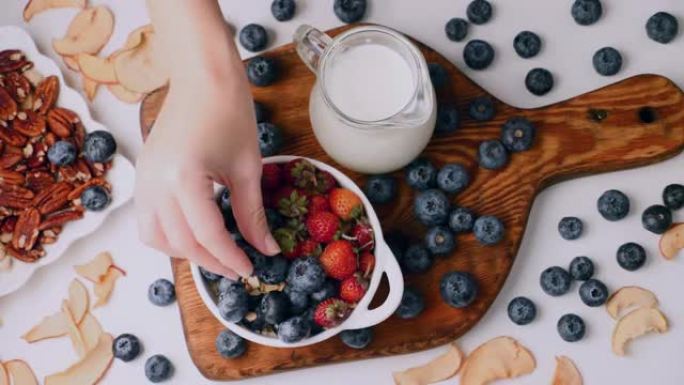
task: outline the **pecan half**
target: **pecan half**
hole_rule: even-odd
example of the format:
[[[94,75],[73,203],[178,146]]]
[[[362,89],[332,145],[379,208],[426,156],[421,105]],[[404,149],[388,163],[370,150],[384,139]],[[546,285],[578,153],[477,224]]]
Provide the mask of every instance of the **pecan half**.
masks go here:
[[[54,177],[48,171],[40,170],[34,170],[27,173],[25,180],[25,186],[31,190],[35,192],[41,191],[51,185],[55,183]]]
[[[18,250],[8,244],[5,248],[8,254],[16,259],[26,263],[33,263],[44,256],[45,256],[45,251],[42,247],[38,247],[35,249],[27,251],[25,250]]]
[[[0,140],[11,146],[19,147],[23,147],[27,142],[28,138],[16,131],[8,127],[6,122],[0,121]]]
[[[86,134],[85,129],[81,121],[77,122],[79,123],[74,124],[73,138],[77,148],[82,148],[83,146]]]
[[[5,170],[0,170],[0,185],[7,186],[19,186],[25,184],[25,178],[24,174],[15,171]]]
[[[30,190],[26,189],[22,187],[14,186],[8,187],[0,186],[0,205],[8,208],[17,209],[24,209],[29,207],[34,197],[34,193]]]
[[[31,250],[35,244],[39,234],[38,228],[40,224],[41,217],[39,211],[34,208],[28,208],[20,213],[14,231],[12,242],[12,246],[17,250]]]
[[[48,76],[37,86],[34,95],[33,106],[33,110],[44,116],[49,110],[53,108],[58,97],[59,93],[59,79],[55,76]]]
[[[0,158],[0,169],[5,169],[13,167],[23,159],[22,149],[14,146],[5,146],[4,152]]]
[[[74,126],[80,122],[79,116],[71,110],[64,108],[56,107],[49,111],[47,117],[48,126],[53,133],[59,137],[64,138],[68,138],[74,130]]]
[[[58,171],[58,176],[60,181],[64,181],[72,183],[83,182],[90,180],[92,176],[90,169],[86,161],[80,158],[79,157],[73,164],[65,166],[60,167]]]
[[[28,79],[21,74],[17,72],[10,72],[3,77],[1,81],[3,87],[12,97],[18,104],[22,104],[29,96],[31,93],[31,85]]]
[[[55,212],[47,215],[41,223],[38,230],[54,229],[57,234],[61,231],[60,227],[68,222],[80,219],[82,218],[84,214],[83,209],[75,207],[72,207],[67,209]]]
[[[31,152],[28,156],[26,163],[29,170],[34,170],[39,169],[46,165],[47,159],[47,152],[48,148],[46,144],[42,142],[38,142],[32,145]],[[28,155],[25,151],[24,156]]]
[[[42,141],[48,148],[55,144],[57,140],[57,139],[56,135],[51,132],[47,132],[44,136]]]
[[[67,199],[72,200],[79,199],[81,195],[88,187],[95,186],[103,186],[108,190],[112,189],[110,185],[104,178],[100,177],[96,177],[91,179],[80,185],[70,192]]]
[[[17,104],[10,94],[4,88],[0,88],[0,120],[5,121],[13,119],[16,114],[18,109]]]
[[[31,206],[37,208],[40,214],[49,214],[62,208],[68,201],[68,195],[73,190],[73,186],[66,182],[58,182],[39,192],[34,198]]]
[[[0,52],[0,73],[5,73],[17,71],[23,71],[27,70],[32,67],[32,63],[26,59],[24,53],[19,50],[11,49],[9,50],[5,50]]]
[[[1,224],[0,225],[0,233],[13,233],[14,231],[17,220],[17,216],[12,215],[14,216],[9,216],[3,220]]]
[[[46,121],[45,117],[32,111],[19,111],[12,123],[12,128],[22,134],[29,137],[36,137],[44,132],[46,128]]]

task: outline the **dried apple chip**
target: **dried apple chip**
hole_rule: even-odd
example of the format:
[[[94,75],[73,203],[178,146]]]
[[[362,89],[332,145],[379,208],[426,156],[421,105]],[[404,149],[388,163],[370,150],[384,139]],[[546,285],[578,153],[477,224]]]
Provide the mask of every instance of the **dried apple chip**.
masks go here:
[[[102,280],[104,275],[108,273],[109,267],[113,265],[112,255],[108,252],[101,252],[95,256],[93,260],[83,265],[76,265],[75,268],[76,273],[82,277],[94,283],[98,283]]]
[[[535,359],[529,350],[510,337],[498,337],[484,343],[474,350],[466,360],[461,373],[461,385],[477,385],[488,384],[493,381],[499,379],[510,379],[531,373],[536,367]]]
[[[44,381],[44,385],[94,385],[101,379],[111,365],[113,359],[112,346],[113,339],[110,334],[104,333],[100,337],[96,346],[86,354],[86,356],[81,360],[64,371],[47,376]]]
[[[619,320],[615,327],[612,338],[612,349],[615,354],[619,356],[626,356],[626,347],[630,341],[648,333],[665,333],[668,329],[668,322],[663,313],[659,310],[655,308],[640,308],[629,313]]]
[[[159,59],[158,50],[156,39],[153,31],[145,31],[141,33],[141,40],[139,44],[133,48],[120,53],[115,56],[113,60],[117,78],[122,86],[131,91],[142,93],[150,92],[166,84],[169,79],[164,66]]]
[[[92,102],[94,100],[100,85],[100,84],[84,76],[82,77],[83,89],[85,94],[88,99],[88,100]]]
[[[583,385],[583,380],[581,374],[572,360],[565,356],[560,356],[555,358],[557,362],[552,383],[552,385]]]
[[[112,13],[106,6],[99,6],[85,9],[75,16],[68,28],[65,38],[53,40],[53,49],[59,54],[65,56],[86,53],[94,54],[98,53],[101,49],[109,40],[112,34],[114,25],[114,18]]]
[[[69,287],[69,296],[68,305],[76,323],[80,324],[87,312],[89,307],[89,299],[87,289],[78,279],[73,279]]]
[[[107,84],[115,84],[117,81],[113,63],[109,59],[98,56],[85,53],[82,53],[75,56],[79,67],[83,75],[92,80],[98,83]]]
[[[126,103],[133,104],[137,103],[141,101],[144,95],[143,93],[134,92],[128,90],[119,84],[107,85],[108,90],[119,100]]]
[[[23,11],[23,18],[25,22],[28,22],[37,14],[50,9],[75,7],[78,8],[85,8],[87,4],[87,0],[29,0]]]
[[[3,363],[6,367],[7,371],[12,379],[12,385],[39,385],[38,381],[33,371],[29,365],[25,361],[21,360],[13,360]]]
[[[113,266],[109,268],[107,273],[101,282],[96,283],[94,287],[94,293],[97,299],[94,307],[98,307],[106,304],[108,301],[114,288],[115,283],[117,279],[123,276],[123,274],[121,270]]]
[[[103,330],[99,322],[91,313],[87,313],[84,318],[82,322],[78,325],[79,330],[84,342],[86,352],[90,351],[98,344],[99,339],[103,332]]]
[[[65,318],[65,314],[63,311],[46,317],[40,322],[21,337],[28,343],[36,342],[45,339],[59,337],[67,335],[69,331],[67,323],[69,321]],[[75,278],[70,285],[69,290],[69,299],[65,301],[73,317],[76,324],[81,323],[88,310],[89,304],[89,299],[87,289]]]
[[[86,352],[86,347],[85,342],[70,310],[66,301],[64,301],[62,307],[62,311],[64,315],[64,318],[66,321],[67,332],[70,338],[75,351],[79,357],[83,357]]]
[[[619,289],[610,296],[606,303],[606,309],[607,311],[613,319],[617,320],[623,316],[628,310],[632,310],[636,308],[643,308],[658,307],[658,301],[654,293],[646,289],[636,286],[627,286]]]
[[[10,385],[10,381],[9,376],[7,370],[2,362],[0,362],[0,385]]]
[[[73,56],[62,56],[63,61],[67,67],[68,68],[79,73],[80,69],[77,59]]]
[[[462,364],[464,358],[463,354],[456,344],[452,342],[448,351],[425,365],[412,368],[399,372],[393,374],[394,380],[396,385],[427,385],[446,380],[456,375]]]
[[[684,247],[684,223],[679,223],[674,225],[667,231],[662,235],[659,244],[659,248],[662,256],[668,260],[672,260]]]

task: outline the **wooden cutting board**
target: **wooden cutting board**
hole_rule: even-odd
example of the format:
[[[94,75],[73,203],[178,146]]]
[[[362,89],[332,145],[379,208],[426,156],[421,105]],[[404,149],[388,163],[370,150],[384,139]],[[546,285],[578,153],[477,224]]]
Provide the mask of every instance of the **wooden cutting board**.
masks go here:
[[[449,71],[451,85],[438,93],[440,101],[456,103],[462,116],[462,127],[454,134],[434,138],[424,153],[436,163],[458,162],[468,166],[474,182],[453,201],[482,214],[495,215],[503,220],[507,229],[505,240],[493,247],[482,247],[471,234],[458,236],[458,248],[450,257],[437,259],[433,267],[425,274],[407,277],[406,284],[418,289],[426,299],[426,309],[417,319],[403,320],[393,317],[374,328],[374,340],[366,350],[353,350],[346,347],[336,338],[308,347],[293,349],[277,349],[251,344],[246,355],[236,360],[225,360],[218,355],[214,346],[215,337],[223,328],[203,304],[195,288],[187,261],[176,259],[172,262],[178,299],[185,335],[192,359],[203,375],[212,380],[233,380],[291,369],[343,361],[413,352],[444,344],[461,336],[476,324],[495,299],[509,273],[519,247],[534,198],[545,187],[568,178],[641,166],[661,161],[681,152],[684,142],[684,99],[681,91],[668,79],[650,75],[637,76],[561,103],[533,110],[515,109],[496,100],[496,118],[490,122],[478,123],[467,117],[467,103],[475,97],[487,94],[446,59],[428,47],[418,43],[428,62],[439,62]],[[272,114],[272,121],[284,130],[287,140],[281,153],[315,158],[340,168],[362,186],[365,176],[344,169],[329,158],[317,143],[311,130],[308,114],[308,97],[315,77],[299,59],[292,45],[286,45],[264,54],[278,59],[282,72],[279,80],[269,88],[252,88],[255,99],[267,105]],[[513,154],[510,164],[500,172],[478,168],[476,153],[480,141],[499,137],[501,124],[513,116],[525,116],[538,126],[538,140],[531,151]],[[399,198],[393,203],[377,209],[385,232],[399,231],[415,240],[421,239],[426,229],[413,218],[411,206],[414,193],[402,182]],[[481,289],[478,299],[466,309],[454,309],[443,303],[438,293],[440,276],[451,270],[468,271],[476,277]],[[141,106],[141,126],[145,134],[152,126],[166,94],[163,88],[146,97]],[[596,119],[598,109],[607,114],[603,120]],[[333,36],[349,26],[330,31]]]

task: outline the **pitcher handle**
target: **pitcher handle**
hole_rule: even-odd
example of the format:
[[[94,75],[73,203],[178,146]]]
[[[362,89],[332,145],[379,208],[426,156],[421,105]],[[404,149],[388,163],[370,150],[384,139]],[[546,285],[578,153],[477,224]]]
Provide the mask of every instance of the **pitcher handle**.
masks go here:
[[[298,55],[301,59],[313,72],[317,74],[319,62],[327,47],[332,43],[332,39],[327,35],[321,31],[309,25],[302,25],[295,30],[294,41]]]

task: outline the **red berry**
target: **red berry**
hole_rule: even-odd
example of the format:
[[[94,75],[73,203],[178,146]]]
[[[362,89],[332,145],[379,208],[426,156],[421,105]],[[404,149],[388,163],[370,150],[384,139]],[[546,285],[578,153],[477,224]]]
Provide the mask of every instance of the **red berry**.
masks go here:
[[[330,207],[327,198],[321,195],[312,195],[309,202],[308,211],[309,214],[312,214],[318,211],[330,211]]]
[[[358,223],[352,230],[352,235],[359,250],[372,250],[374,246],[374,234],[371,226],[367,223]]]
[[[357,257],[351,242],[344,240],[337,240],[328,244],[325,248],[319,259],[322,266],[327,275],[338,280],[342,280],[350,276],[356,271],[357,265]]]
[[[375,256],[369,251],[365,251],[360,255],[359,260],[359,268],[364,277],[369,277],[372,273],[374,269],[375,265]]]
[[[344,188],[333,188],[329,194],[329,202],[331,209],[337,216],[346,221],[358,217],[363,211],[363,204],[360,198],[352,191]]]
[[[327,243],[331,242],[334,238],[340,226],[340,219],[329,211],[318,211],[308,216],[306,223],[306,227],[311,238],[316,242]]]
[[[316,189],[319,193],[324,194],[328,192],[333,188],[337,186],[337,182],[333,176],[329,172],[322,170],[318,170],[316,174]]]
[[[269,190],[274,190],[278,188],[281,184],[282,180],[282,173],[281,169],[279,165],[274,163],[270,163],[268,164],[264,164],[262,170],[262,176],[261,183],[263,188]]]
[[[285,181],[292,186],[300,188],[310,188],[316,185],[315,171],[316,172],[315,166],[305,159],[298,158],[286,163],[283,167],[283,173]]]
[[[318,257],[321,253],[321,248],[320,244],[310,239],[308,239],[303,241],[299,244],[300,248],[300,256],[304,257],[313,256]]]
[[[362,299],[366,292],[368,288],[368,281],[362,277],[360,273],[355,273],[354,275],[343,280],[340,286],[340,297],[345,301],[352,303],[357,303]]]
[[[318,325],[324,328],[331,328],[340,324],[350,314],[351,310],[349,304],[338,298],[329,298],[318,304],[314,312],[314,322]]]

